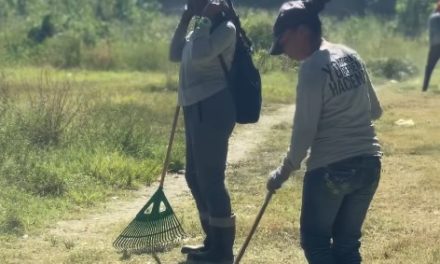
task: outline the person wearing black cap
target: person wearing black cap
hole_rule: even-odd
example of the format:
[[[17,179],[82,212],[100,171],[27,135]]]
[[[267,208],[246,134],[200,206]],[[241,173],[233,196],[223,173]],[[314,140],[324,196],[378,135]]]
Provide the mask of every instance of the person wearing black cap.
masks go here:
[[[297,87],[296,109],[290,147],[281,165],[270,174],[267,184],[268,190],[274,192],[287,180],[292,172],[299,169],[302,161],[310,150],[304,182],[301,215],[301,245],[310,264],[352,264],[361,262],[360,249],[361,228],[371,201],[379,184],[381,168],[381,148],[375,133],[373,120],[380,118],[382,110],[370,80],[364,63],[355,51],[343,45],[331,43],[323,39],[319,15],[329,0],[290,1],[283,4],[273,28],[274,40],[269,52],[273,55],[287,54],[290,58],[301,62]]]

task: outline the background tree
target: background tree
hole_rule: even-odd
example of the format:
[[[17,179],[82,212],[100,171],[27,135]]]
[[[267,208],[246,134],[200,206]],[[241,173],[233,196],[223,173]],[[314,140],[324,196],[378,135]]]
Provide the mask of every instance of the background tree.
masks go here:
[[[396,10],[397,0],[369,0],[367,4],[368,8],[368,12],[369,11],[374,14],[381,15],[391,16],[396,14]]]
[[[434,7],[435,0],[400,0],[397,7],[398,15],[398,27],[399,31],[403,32],[406,36],[411,37],[415,37],[419,36],[422,32],[426,31],[427,20]]]

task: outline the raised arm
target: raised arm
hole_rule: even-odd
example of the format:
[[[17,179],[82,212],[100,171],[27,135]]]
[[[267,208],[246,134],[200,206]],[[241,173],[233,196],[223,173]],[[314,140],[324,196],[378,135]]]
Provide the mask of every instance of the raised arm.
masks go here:
[[[203,17],[200,22],[194,31],[193,43],[192,50],[192,57],[193,61],[203,61],[210,60],[215,58],[231,45],[234,43],[236,35],[236,28],[232,22],[226,22],[222,24],[214,30],[214,32],[210,33],[211,26],[212,26],[210,18]]]
[[[230,13],[230,8],[223,1],[218,4],[212,3],[207,4],[202,13],[202,17],[196,25],[192,38],[193,43],[192,48],[192,60],[196,62],[210,60],[215,58],[234,43],[236,36],[236,30],[235,25],[231,22],[226,22],[217,26],[216,28],[212,33],[212,20],[222,12]]]
[[[193,16],[192,11],[188,10],[185,10],[176,29],[171,42],[169,56],[170,61],[175,62],[180,62],[182,57],[182,53],[185,43],[185,38],[187,34],[189,24]]]

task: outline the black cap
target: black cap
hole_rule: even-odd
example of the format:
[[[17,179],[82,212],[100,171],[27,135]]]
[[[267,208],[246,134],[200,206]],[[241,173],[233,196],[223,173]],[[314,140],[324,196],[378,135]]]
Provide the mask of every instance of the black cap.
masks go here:
[[[309,23],[312,19],[316,19],[319,12],[313,12],[309,7],[306,2],[299,0],[295,1],[285,2],[281,7],[278,15],[273,27],[273,42],[269,52],[272,55],[279,55],[283,53],[283,48],[279,42],[283,34],[287,29],[294,28],[300,25]]]

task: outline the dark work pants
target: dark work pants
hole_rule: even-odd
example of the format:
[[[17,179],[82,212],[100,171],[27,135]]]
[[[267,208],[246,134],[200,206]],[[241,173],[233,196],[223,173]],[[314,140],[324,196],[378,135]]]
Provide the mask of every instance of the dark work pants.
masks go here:
[[[183,108],[184,112],[186,141],[186,180],[194,198],[202,220],[208,220],[208,218],[226,218],[230,219],[232,212],[230,198],[225,185],[225,173],[229,139],[235,125],[235,107],[229,89],[225,89],[198,103]]]
[[[427,65],[426,65],[424,81],[423,86],[423,91],[427,91],[430,81],[431,76],[435,67],[437,63],[440,58],[440,44],[432,46],[431,46],[429,50]]]
[[[381,166],[380,158],[372,156],[359,156],[334,163],[330,165],[307,172],[304,179],[303,198],[301,217],[301,243],[307,259],[310,264],[356,264],[361,263],[361,257],[359,251],[362,225],[366,216],[368,208],[377,188],[379,182]]]

